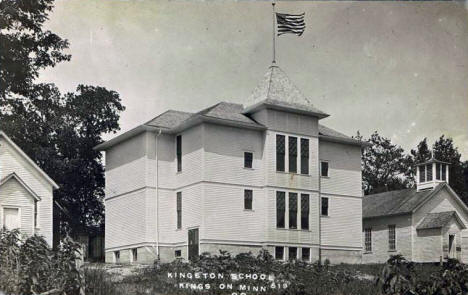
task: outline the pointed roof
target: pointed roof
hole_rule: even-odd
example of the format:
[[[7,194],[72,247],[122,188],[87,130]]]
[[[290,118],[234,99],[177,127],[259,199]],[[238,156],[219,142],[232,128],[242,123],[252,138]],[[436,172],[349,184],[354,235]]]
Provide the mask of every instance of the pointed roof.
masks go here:
[[[11,173],[2,179],[0,181],[0,187],[1,187],[5,184],[11,179],[16,179],[18,183],[26,189],[26,190],[35,200],[39,201],[42,199],[22,180],[15,172]]]
[[[417,227],[416,229],[420,230],[421,229],[432,229],[445,227],[454,217],[456,220],[463,229],[467,228],[466,227],[463,223],[458,215],[455,211],[446,211],[448,212],[428,213]]]
[[[267,107],[277,109],[285,109],[289,111],[314,115],[320,118],[328,117],[329,115],[313,106],[310,100],[302,94],[302,92],[293,84],[284,71],[275,65],[271,65],[264,77],[254,90],[247,102],[248,106],[242,113],[250,113],[262,108],[263,107]]]

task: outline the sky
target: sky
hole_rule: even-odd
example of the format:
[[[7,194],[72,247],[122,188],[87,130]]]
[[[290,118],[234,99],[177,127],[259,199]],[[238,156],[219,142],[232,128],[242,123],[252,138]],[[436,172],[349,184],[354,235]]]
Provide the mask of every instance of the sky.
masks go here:
[[[443,134],[453,139],[464,159],[468,159],[468,6],[465,2],[393,1],[374,2],[332,1],[280,1],[276,3],[277,11],[287,13],[305,13],[306,30],[302,36],[284,35],[277,38],[277,63],[295,84],[315,106],[329,114],[321,123],[349,135],[355,135],[358,130],[366,137],[377,131],[408,151],[426,136],[431,144]],[[49,17],[46,27],[69,41],[72,60],[43,71],[40,78],[44,82],[53,82],[64,92],[74,90],[78,84],[99,85],[118,92],[126,108],[120,119],[121,133],[147,121],[168,109],[195,112],[221,101],[244,103],[269,67],[272,59],[272,7],[269,1],[231,1],[103,0],[56,0],[56,7]]]

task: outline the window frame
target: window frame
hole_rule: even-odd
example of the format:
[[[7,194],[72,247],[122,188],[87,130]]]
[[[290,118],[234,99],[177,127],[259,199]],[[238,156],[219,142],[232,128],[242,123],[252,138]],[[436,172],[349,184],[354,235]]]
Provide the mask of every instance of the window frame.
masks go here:
[[[289,192],[288,195],[288,229],[298,229],[297,214],[298,216],[298,193],[294,192]],[[292,201],[290,200],[295,200],[295,204],[290,202]],[[295,205],[295,209],[293,206],[291,205]],[[295,226],[290,226],[293,224]]]
[[[419,183],[423,183],[426,182],[426,166],[424,165],[420,165],[419,167],[418,165],[419,175]]]
[[[120,263],[120,250],[117,250],[113,252],[114,256],[114,263]]]
[[[176,229],[180,230],[181,228],[182,230],[182,192],[180,191],[176,193],[176,216],[177,214],[176,221]]]
[[[330,168],[329,161],[327,160],[320,160],[320,176],[324,178],[329,178],[330,176],[330,170],[329,172]],[[323,173],[323,164],[326,164],[326,172],[327,172],[325,176]]]
[[[320,200],[320,216],[324,217],[328,217],[330,212],[329,213],[330,202],[329,197],[324,197],[322,196]],[[324,202],[325,198],[327,200],[326,202],[327,206],[325,207],[324,206]],[[324,208],[327,208],[326,209],[326,214],[322,214],[324,213]]]
[[[182,172],[182,134],[181,136],[180,134],[176,136],[176,160],[177,172]]]
[[[6,205],[0,205],[0,214],[1,212],[0,218],[0,222],[1,228],[6,229],[5,222],[5,209],[14,209],[18,210],[18,217],[19,227],[16,229],[22,229],[22,207],[18,206]],[[34,231],[34,224],[33,226],[33,233]]]
[[[305,175],[309,175],[310,173],[309,165],[310,159],[310,142],[309,138],[300,137],[300,145],[299,149],[300,153],[300,174]],[[307,150],[306,155],[303,154],[304,148],[303,150],[303,146],[306,142],[307,144]]]
[[[286,227],[286,192],[284,191],[276,191],[276,228],[279,229],[285,229]],[[278,204],[281,196],[283,200],[283,208],[277,208],[279,207]],[[282,215],[282,225],[280,225],[279,213],[283,214]]]
[[[279,260],[284,261],[285,259],[285,247],[283,246],[275,246],[274,251],[275,251],[274,256],[275,260]],[[282,249],[282,257],[280,258],[276,257],[278,256],[278,249]]]
[[[432,164],[427,164],[425,170],[426,168],[426,181],[429,182],[434,180],[433,169]]]
[[[243,168],[249,169],[253,169],[253,159],[254,153],[250,151],[244,151],[244,164]],[[251,158],[250,159],[250,167],[246,164],[248,163],[247,158],[247,154],[250,154]]]
[[[244,189],[244,210],[249,211],[253,211],[253,190],[251,189]],[[247,208],[248,202],[249,200],[250,202],[250,208]],[[249,199],[250,197],[250,201]]]
[[[139,248],[132,248],[131,251],[132,262],[138,262],[138,251],[137,249]]]
[[[287,148],[288,160],[288,172],[297,174],[298,172],[297,161],[298,163],[298,137],[296,136],[289,136],[288,134],[288,141],[287,145],[288,149]]]
[[[367,253],[372,253],[373,248],[372,239],[372,227],[367,227],[369,228],[364,228],[364,252]]]
[[[309,230],[310,228],[310,196],[309,194],[301,193],[300,196],[301,197],[300,202],[301,206],[300,214],[301,226],[301,230]],[[307,200],[307,205],[306,209],[308,210],[303,210],[304,208],[303,204],[304,200]],[[307,222],[304,222],[304,218],[307,218]],[[304,225],[305,224],[308,226],[304,227]],[[307,213],[307,215],[304,215],[304,213]]]
[[[276,134],[275,148],[276,158],[276,171],[279,172],[286,172],[286,156],[287,152],[286,139],[286,135],[280,134]],[[280,153],[278,148],[279,144],[281,138],[282,138],[284,146],[284,152]]]
[[[302,247],[304,248],[301,248],[301,260],[305,262],[310,262],[311,258],[311,248],[306,247]],[[304,259],[304,250],[307,250],[308,252],[307,259]]]
[[[298,251],[299,253],[298,249],[300,248],[296,247],[287,247],[288,249],[288,260],[291,261],[298,260]],[[295,258],[293,255],[293,259],[290,254],[291,254],[292,249],[295,249]]]
[[[389,252],[393,252],[397,251],[397,241],[396,230],[396,226],[395,224],[392,224],[388,225],[388,250]]]
[[[182,256],[182,250],[178,249],[179,250],[175,250],[174,253],[174,257],[177,258],[181,258]]]

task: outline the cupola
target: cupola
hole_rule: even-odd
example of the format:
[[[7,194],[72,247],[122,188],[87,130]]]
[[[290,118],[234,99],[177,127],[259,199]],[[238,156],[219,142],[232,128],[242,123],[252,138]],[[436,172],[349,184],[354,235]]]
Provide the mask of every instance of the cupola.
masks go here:
[[[449,183],[449,167],[450,163],[445,162],[437,160],[433,158],[428,161],[416,165],[416,177],[417,191],[429,189],[434,189],[438,184],[443,183]]]

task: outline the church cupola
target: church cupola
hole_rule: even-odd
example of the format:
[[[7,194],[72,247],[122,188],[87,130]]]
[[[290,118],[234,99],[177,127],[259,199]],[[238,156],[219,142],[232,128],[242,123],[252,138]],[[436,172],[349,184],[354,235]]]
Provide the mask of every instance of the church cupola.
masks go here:
[[[449,183],[449,167],[450,163],[445,162],[437,160],[433,158],[428,161],[423,163],[417,164],[416,168],[416,177],[417,191],[428,189],[432,189],[436,187],[439,183]]]

